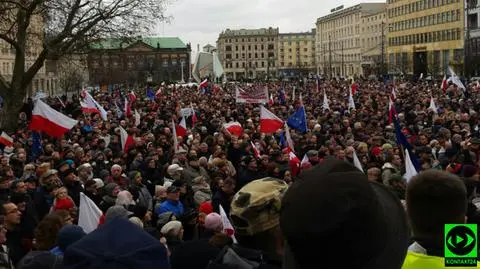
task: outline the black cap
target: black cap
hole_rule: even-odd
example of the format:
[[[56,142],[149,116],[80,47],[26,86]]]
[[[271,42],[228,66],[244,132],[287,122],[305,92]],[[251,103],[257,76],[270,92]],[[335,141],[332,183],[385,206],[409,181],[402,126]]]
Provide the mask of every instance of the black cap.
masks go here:
[[[179,190],[180,189],[175,186],[172,185],[167,188],[167,193],[177,193]]]
[[[182,187],[186,185],[186,182],[185,182],[181,180],[175,180],[172,184],[172,186],[174,186],[178,188]]]
[[[283,198],[280,219],[280,224],[286,243],[285,261],[287,268],[296,269],[317,268],[319,252],[327,259],[322,260],[322,267],[329,268],[341,267],[378,269],[383,268],[400,268],[403,263],[408,246],[408,231],[405,213],[400,201],[385,187],[376,183],[370,183],[364,174],[351,165],[343,161],[333,160],[326,160],[325,162],[301,174],[299,178],[288,190]],[[309,247],[311,242],[323,242],[314,248]]]

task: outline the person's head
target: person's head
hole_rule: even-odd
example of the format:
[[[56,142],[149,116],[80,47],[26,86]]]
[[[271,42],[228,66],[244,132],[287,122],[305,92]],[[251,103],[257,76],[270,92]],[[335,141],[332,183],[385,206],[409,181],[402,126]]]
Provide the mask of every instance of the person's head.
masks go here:
[[[171,164],[167,169],[167,173],[169,174],[171,178],[176,179],[180,179],[182,174],[183,168],[181,167],[177,164]]]
[[[112,177],[117,178],[121,176],[122,172],[122,167],[120,165],[116,164],[111,167],[111,173]]]
[[[53,248],[55,245],[58,233],[63,226],[63,221],[61,217],[57,214],[51,213],[44,217],[38,224],[36,228],[34,233],[36,242],[35,246],[37,250],[47,251]]]
[[[161,230],[161,232],[162,234],[171,238],[175,238],[180,240],[183,239],[183,227],[181,222],[176,220],[172,221],[170,221],[163,226]]]
[[[173,201],[178,201],[180,198],[180,189],[177,187],[172,185],[167,188],[167,199]]]
[[[13,193],[26,193],[27,190],[25,182],[23,180],[20,180],[12,182],[10,186]]]
[[[379,182],[381,173],[381,171],[380,169],[376,167],[373,167],[367,170],[367,176],[369,181],[375,182]]]
[[[4,217],[4,222],[6,226],[10,229],[13,228],[19,224],[20,224],[21,220],[21,212],[15,204],[11,202],[7,202],[2,204],[2,209],[3,211],[1,215],[5,216]]]
[[[135,202],[132,195],[129,191],[123,190],[125,191],[120,191],[117,196],[117,198],[115,204],[118,205],[122,206],[127,207],[130,205],[134,205],[135,203]]]
[[[142,183],[142,176],[140,172],[136,171],[131,171],[128,175],[131,183],[134,185],[141,185]]]
[[[175,180],[172,184],[172,186],[174,186],[178,188],[180,192],[181,195],[183,195],[187,193],[187,183],[181,180]]]
[[[195,155],[190,155],[189,157],[188,155],[189,164],[191,167],[198,168],[199,166],[199,161],[197,156]]]
[[[281,247],[283,239],[279,227],[279,223],[281,204],[281,200],[288,186],[284,181],[272,178],[266,178],[250,182],[237,192],[232,200],[230,213],[233,225],[235,229],[235,235],[240,245],[258,249],[271,253],[281,253]]]
[[[394,156],[393,154],[392,163],[393,165],[397,167],[401,167],[402,165],[402,161],[399,155],[395,154]]]
[[[205,228],[215,232],[218,233],[222,232],[223,230],[223,225],[222,218],[219,214],[215,213],[209,213],[205,218],[204,222],[204,226]]]
[[[465,223],[467,204],[467,192],[464,183],[455,175],[445,172],[437,170],[427,170],[412,178],[407,187],[406,198],[407,212],[413,232],[414,236],[426,240],[432,240],[437,243],[443,240],[444,224],[455,223]]]
[[[82,227],[75,225],[69,224],[64,226],[58,232],[56,241],[59,248],[64,252],[66,251],[67,247],[78,241],[86,235]]]
[[[223,181],[223,186],[222,184],[221,188],[224,193],[231,194],[235,193],[235,181],[232,179],[227,179]]]
[[[283,197],[280,215],[280,228],[285,239],[284,260],[284,268],[295,269],[315,268],[311,266],[317,264],[319,252],[328,259],[322,259],[322,267],[329,268],[334,268],[338,266],[338,261],[342,260],[342,267],[349,268],[400,268],[403,264],[408,246],[408,228],[404,210],[400,202],[389,189],[382,185],[374,182],[369,182],[364,174],[352,165],[344,161],[328,159],[322,164],[300,174],[298,180],[293,183]],[[326,242],[312,248],[310,242]]]
[[[107,210],[105,214],[105,223],[106,223],[113,220],[113,219],[118,218],[128,219],[133,216],[133,213],[129,211],[122,205],[114,205]]]

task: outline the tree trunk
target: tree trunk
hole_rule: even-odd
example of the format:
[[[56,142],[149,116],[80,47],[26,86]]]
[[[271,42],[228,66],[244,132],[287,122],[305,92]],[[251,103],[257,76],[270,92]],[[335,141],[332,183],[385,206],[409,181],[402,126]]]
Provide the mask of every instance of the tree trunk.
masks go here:
[[[5,98],[3,107],[1,111],[0,112],[0,128],[10,134],[14,132],[15,132],[16,129],[18,125],[19,113],[22,108],[22,100],[17,101],[6,99]]]

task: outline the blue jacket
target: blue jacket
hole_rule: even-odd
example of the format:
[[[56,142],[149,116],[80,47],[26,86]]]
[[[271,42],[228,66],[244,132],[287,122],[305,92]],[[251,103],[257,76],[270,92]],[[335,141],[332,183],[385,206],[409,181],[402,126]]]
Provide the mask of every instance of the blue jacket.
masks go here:
[[[178,217],[184,214],[184,209],[183,204],[179,201],[175,201],[167,200],[162,203],[161,203],[159,208],[156,210],[156,214],[159,215],[160,215],[166,212],[172,212],[174,213],[176,217]]]

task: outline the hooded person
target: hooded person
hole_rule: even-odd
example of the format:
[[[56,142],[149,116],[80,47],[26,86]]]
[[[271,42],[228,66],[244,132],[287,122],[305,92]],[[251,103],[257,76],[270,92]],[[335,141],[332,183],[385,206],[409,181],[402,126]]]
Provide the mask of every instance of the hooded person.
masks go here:
[[[57,235],[57,246],[51,250],[49,251],[52,253],[57,256],[63,256],[65,251],[66,251],[67,247],[76,242],[85,236],[86,234],[83,229],[79,226],[75,225],[65,225],[65,226],[61,228]]]
[[[115,218],[107,222],[104,226],[100,227],[72,245],[70,245],[64,255],[63,264],[63,269],[80,269],[84,268],[95,269],[129,269],[133,268],[152,269],[170,269],[166,247],[155,238],[131,222],[127,219]],[[119,237],[119,231],[129,231],[123,233]]]
[[[104,212],[106,212],[111,206],[115,205],[116,200],[119,192],[120,192],[120,186],[115,183],[108,183],[104,188],[105,192],[101,202],[100,203],[100,209]]]
[[[365,174],[346,162],[337,160],[326,160],[323,164],[301,174],[298,180],[292,184],[282,199],[282,208],[280,214],[280,227],[285,240],[284,251],[284,268],[293,269],[303,269],[318,268],[319,256],[325,257],[321,259],[321,268],[337,268],[340,262],[342,268],[361,268],[374,269],[389,268],[393,269],[401,267],[405,257],[409,238],[406,216],[402,205],[397,197],[384,186],[375,182],[369,182]],[[316,244],[315,249],[311,247],[312,242],[329,242],[325,244]]]
[[[279,223],[280,219],[281,200],[289,185],[283,181],[273,178],[263,178],[249,183],[239,190],[235,195],[231,203],[231,209],[230,214],[235,236],[239,243],[223,249],[207,269],[220,268],[246,268],[250,269],[261,268],[277,269],[282,267],[282,243],[283,239],[281,235]],[[211,219],[218,224],[218,217],[217,220]]]
[[[193,180],[192,188],[194,195],[194,200],[195,204],[197,207],[204,203],[212,200],[212,192],[208,183],[207,182],[205,177],[201,176],[197,177]]]
[[[128,174],[131,185],[130,186],[138,191],[138,197],[137,204],[141,205],[145,207],[149,210],[151,211],[153,207],[153,199],[149,191],[146,186],[142,182],[142,175],[140,172],[136,171],[132,171]]]

